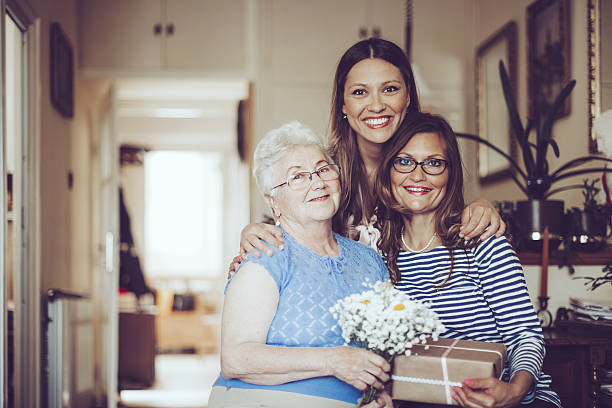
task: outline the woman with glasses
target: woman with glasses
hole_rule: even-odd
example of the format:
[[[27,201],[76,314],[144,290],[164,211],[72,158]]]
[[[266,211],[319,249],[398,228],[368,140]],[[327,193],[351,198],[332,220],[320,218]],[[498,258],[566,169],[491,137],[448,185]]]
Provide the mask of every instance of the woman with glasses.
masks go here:
[[[461,215],[464,206],[463,193],[462,163],[455,134],[445,120],[438,116],[420,113],[414,115],[402,124],[393,139],[385,145],[381,167],[376,180],[376,191],[379,198],[378,226],[381,232],[379,247],[385,257],[395,287],[406,292],[414,299],[428,304],[438,315],[447,330],[440,337],[504,343],[508,351],[508,358],[502,378],[468,378],[458,387],[453,387],[455,401],[462,407],[514,407],[549,408],[561,406],[558,397],[550,388],[551,377],[541,372],[544,355],[544,343],[540,326],[528,294],[521,266],[514,251],[504,237],[493,237],[481,242],[466,242],[459,234]],[[428,407],[431,405],[406,403],[406,407]]]
[[[331,133],[330,141],[332,157],[344,169],[340,177],[343,189],[340,199],[339,210],[334,218],[334,231],[375,248],[379,234],[374,226],[376,197],[373,193],[374,182],[380,163],[384,158],[381,152],[383,144],[391,138],[404,119],[420,111],[417,89],[410,64],[403,50],[394,43],[379,38],[373,38],[355,43],[344,54],[337,65],[332,96]],[[465,239],[479,238],[483,240],[493,235],[500,236],[505,232],[505,225],[494,207],[487,200],[478,200],[463,210],[460,234]],[[272,250],[267,244],[282,248],[282,236],[279,231],[266,224],[260,223],[246,226],[241,235],[240,254],[229,267],[231,271],[247,252],[257,256],[263,251],[268,253]]]
[[[364,349],[345,346],[340,330],[329,310],[340,299],[350,294],[365,290],[363,283],[388,279],[388,271],[382,259],[373,249],[332,232],[332,218],[338,209],[340,198],[340,168],[334,163],[312,131],[296,122],[292,122],[268,133],[257,146],[254,155],[254,174],[259,188],[272,211],[276,224],[284,239],[284,251],[274,249],[271,256],[247,257],[227,284],[223,311],[221,345],[221,374],[214,385],[209,402],[210,408],[229,407],[355,407],[365,387],[372,385],[380,389],[389,378],[390,365],[384,358]],[[379,400],[371,403],[367,407],[393,406],[389,396],[384,391]]]

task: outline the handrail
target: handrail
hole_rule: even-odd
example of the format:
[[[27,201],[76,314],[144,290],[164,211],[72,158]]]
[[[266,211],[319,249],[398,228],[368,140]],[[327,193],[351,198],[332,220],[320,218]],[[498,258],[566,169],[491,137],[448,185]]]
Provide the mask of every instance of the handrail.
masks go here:
[[[71,299],[88,299],[90,295],[82,294],[62,289],[49,289],[47,292],[47,299],[51,302],[57,300],[66,298]]]

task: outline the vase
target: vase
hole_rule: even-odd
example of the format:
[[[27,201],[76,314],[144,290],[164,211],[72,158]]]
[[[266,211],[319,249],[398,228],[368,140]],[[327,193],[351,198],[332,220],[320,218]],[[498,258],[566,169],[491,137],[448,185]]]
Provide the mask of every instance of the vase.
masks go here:
[[[573,250],[588,252],[595,252],[601,250],[606,243],[607,227],[607,216],[605,212],[594,210],[591,211],[585,210],[572,209],[566,214],[567,242]]]
[[[563,240],[564,229],[564,202],[560,200],[549,200],[531,199],[533,200],[518,201],[516,209],[516,220],[520,226],[519,237],[519,250],[531,252],[541,252],[545,227],[548,227],[549,237],[549,250],[555,250]]]

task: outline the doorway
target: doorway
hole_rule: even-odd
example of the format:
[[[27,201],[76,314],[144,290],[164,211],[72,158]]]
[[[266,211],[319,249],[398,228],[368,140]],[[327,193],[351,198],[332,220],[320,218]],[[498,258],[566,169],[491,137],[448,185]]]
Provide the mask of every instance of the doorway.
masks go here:
[[[121,228],[121,258],[133,265],[132,272],[123,267],[121,283],[123,287],[119,299],[119,371],[120,405],[127,407],[161,407],[165,406],[206,407],[211,385],[219,371],[220,308],[227,266],[235,255],[241,228],[249,222],[249,165],[239,158],[237,132],[239,102],[249,98],[248,82],[244,80],[214,79],[122,79],[117,82],[118,116],[118,137],[121,148],[120,184],[128,218],[129,232]],[[143,275],[145,287],[133,273],[138,268]],[[140,345],[138,358],[134,352],[134,340]],[[121,365],[128,358],[133,363]],[[122,327],[121,320],[131,322]],[[151,337],[155,346],[151,353]]]

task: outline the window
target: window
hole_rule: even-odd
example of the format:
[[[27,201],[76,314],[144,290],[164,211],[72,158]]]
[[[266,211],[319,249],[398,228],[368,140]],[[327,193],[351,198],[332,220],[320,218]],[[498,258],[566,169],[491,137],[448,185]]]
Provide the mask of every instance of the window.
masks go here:
[[[223,216],[222,157],[220,153],[184,151],[156,151],[145,154],[145,248],[144,271],[147,276],[152,277],[203,278],[217,276],[222,270],[223,228],[222,224]]]

